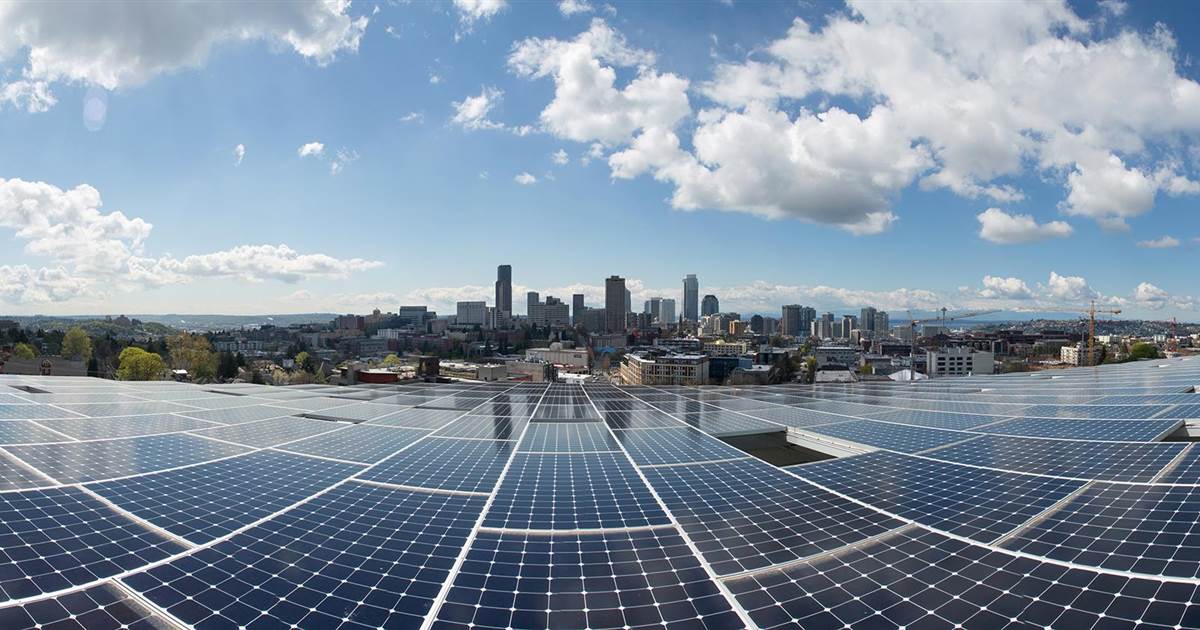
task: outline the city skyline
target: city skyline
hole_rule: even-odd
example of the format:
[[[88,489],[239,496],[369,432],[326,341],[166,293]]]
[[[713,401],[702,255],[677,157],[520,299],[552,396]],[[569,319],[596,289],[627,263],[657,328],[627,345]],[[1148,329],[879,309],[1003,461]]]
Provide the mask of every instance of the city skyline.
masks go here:
[[[683,313],[683,277],[698,275],[698,295],[717,294],[723,311],[777,314],[784,304],[805,304],[823,311],[969,309],[1073,312],[1094,299],[1137,318],[1200,320],[1193,273],[1200,245],[1195,224],[1200,88],[1189,60],[1200,53],[1200,39],[1186,5],[1095,2],[994,5],[995,19],[946,5],[899,4],[694,6],[682,14],[660,5],[578,2],[557,4],[446,4],[286,3],[254,14],[233,3],[203,16],[180,4],[144,7],[116,25],[98,5],[19,4],[0,8],[0,28],[18,35],[0,47],[0,132],[10,150],[0,152],[0,238],[0,314],[364,312],[422,303],[449,314],[457,301],[497,301],[497,264],[512,264],[512,297],[530,291],[602,305],[604,277],[623,276],[635,306],[656,295],[672,299]],[[889,63],[863,42],[877,42],[923,64]],[[571,99],[575,86],[592,86],[595,99]],[[149,35],[166,31],[179,35],[169,44]],[[754,179],[727,165],[748,164]]]

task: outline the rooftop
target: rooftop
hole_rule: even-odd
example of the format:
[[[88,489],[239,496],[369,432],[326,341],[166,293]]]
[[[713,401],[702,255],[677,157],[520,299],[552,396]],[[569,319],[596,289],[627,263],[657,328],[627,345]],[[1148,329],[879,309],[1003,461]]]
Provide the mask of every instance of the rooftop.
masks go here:
[[[1041,373],[918,381],[746,387],[623,387],[604,384],[475,383],[282,387],[110,381],[77,377],[0,376],[0,627],[127,624],[212,626],[515,628],[953,626],[994,628],[1013,621],[1046,627],[1195,626],[1200,607],[1200,453],[1191,442],[1162,442],[1200,416],[1200,359],[1173,359]],[[796,444],[842,456],[781,469],[733,448],[718,437],[783,432]]]

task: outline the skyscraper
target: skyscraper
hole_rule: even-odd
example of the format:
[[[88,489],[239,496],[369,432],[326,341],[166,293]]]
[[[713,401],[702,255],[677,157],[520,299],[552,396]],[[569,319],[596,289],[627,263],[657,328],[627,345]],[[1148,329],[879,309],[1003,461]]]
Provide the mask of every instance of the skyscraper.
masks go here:
[[[665,298],[661,300],[659,314],[658,312],[659,324],[668,325],[676,323],[675,321],[676,311],[676,304],[674,299],[670,298]]]
[[[512,311],[512,271],[510,265],[499,265],[497,269],[497,280],[495,284],[495,307],[499,310],[511,315]]]
[[[627,287],[624,292],[624,309],[625,313],[632,313],[632,295],[630,290]]]
[[[797,337],[801,337],[802,325],[801,323],[802,319],[803,307],[800,305],[785,305],[782,307],[781,328],[780,333],[785,336]]]
[[[720,312],[719,302],[716,296],[710,294],[704,296],[701,306],[701,316],[712,315]]]
[[[527,293],[527,306],[526,315],[531,314],[534,308],[540,301],[540,296],[538,292],[531,291]]]
[[[876,331],[875,322],[877,310],[873,307],[865,307],[861,309],[859,320],[859,327],[864,330],[871,331]]]
[[[691,322],[695,322],[699,321],[699,307],[698,280],[696,274],[688,274],[683,280],[683,315],[684,319]]]
[[[626,331],[626,312],[627,314],[625,279],[615,275],[605,279],[605,331],[611,333],[619,333]]]
[[[572,322],[574,325],[578,325],[582,323],[583,312],[586,308],[585,303],[585,298],[584,294],[573,294],[572,299]]]

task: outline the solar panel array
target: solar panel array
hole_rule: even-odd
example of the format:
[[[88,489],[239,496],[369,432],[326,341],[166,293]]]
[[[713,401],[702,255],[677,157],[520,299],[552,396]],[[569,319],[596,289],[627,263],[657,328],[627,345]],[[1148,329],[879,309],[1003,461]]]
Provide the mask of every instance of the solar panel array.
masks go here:
[[[116,382],[74,377],[0,376],[0,628],[53,627],[545,628],[940,627],[1200,627],[1200,452],[1189,442],[1163,440],[1200,419],[1200,359],[1183,358],[1087,369],[900,383],[716,387],[469,383],[286,387]],[[763,433],[779,433],[792,442],[841,457],[779,469],[719,439]]]

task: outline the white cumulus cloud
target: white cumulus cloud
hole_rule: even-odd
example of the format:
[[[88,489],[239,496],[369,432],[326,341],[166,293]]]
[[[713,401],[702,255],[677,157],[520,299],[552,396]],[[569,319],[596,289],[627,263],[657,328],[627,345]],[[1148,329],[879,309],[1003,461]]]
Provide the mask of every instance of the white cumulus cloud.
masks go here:
[[[525,186],[534,184],[537,182],[537,178],[533,175],[527,172],[522,172],[514,177],[514,181],[517,183]]]
[[[240,165],[244,159],[246,151],[245,144],[239,144],[234,147],[233,152],[235,159],[235,165]]]
[[[119,211],[104,212],[99,191],[85,184],[66,191],[45,182],[0,179],[0,227],[12,230],[17,241],[23,241],[26,254],[48,260],[49,264],[38,269],[27,265],[0,265],[0,299],[16,303],[38,303],[67,301],[82,296],[184,283],[203,277],[225,277],[251,281],[275,280],[293,283],[310,278],[341,278],[357,272],[377,268],[382,263],[358,258],[341,259],[321,253],[303,253],[284,245],[243,245],[224,250],[178,258],[170,256],[152,257],[144,251],[153,226],[139,217],[130,217]]]
[[[1139,248],[1158,249],[1162,249],[1175,248],[1181,246],[1181,241],[1174,237],[1168,235],[1157,239],[1147,240],[1143,240],[1136,243]]]
[[[558,11],[565,17],[570,17],[578,14],[587,13],[594,11],[594,7],[586,0],[560,0],[558,3]]]
[[[990,208],[976,216],[980,224],[979,236],[985,240],[1000,244],[1017,244],[1056,238],[1064,238],[1073,234],[1073,228],[1064,221],[1051,221],[1039,225],[1031,215],[1023,214],[1009,214],[997,208]]]
[[[11,2],[0,5],[0,53],[0,62],[22,60],[21,80],[0,85],[0,101],[17,102],[30,111],[41,111],[55,104],[48,85],[55,83],[84,83],[112,90],[145,83],[158,75],[203,65],[214,47],[227,42],[266,40],[323,66],[343,52],[356,52],[368,22],[367,16],[351,16],[349,0],[298,0],[294,2],[262,3],[150,2],[83,0],[76,2]]]
[[[301,157],[323,156],[325,147],[323,143],[313,141],[315,142],[310,142],[303,145],[298,149],[298,155]]]
[[[1034,298],[1034,293],[1024,281],[1015,277],[1000,277],[987,275],[983,279],[983,289],[978,293],[981,297],[989,299],[1004,299],[1025,300]]]

